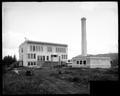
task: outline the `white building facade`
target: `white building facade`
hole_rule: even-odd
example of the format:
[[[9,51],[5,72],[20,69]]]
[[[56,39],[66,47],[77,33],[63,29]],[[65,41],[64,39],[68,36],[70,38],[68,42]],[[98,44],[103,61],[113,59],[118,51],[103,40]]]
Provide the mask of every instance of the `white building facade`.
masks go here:
[[[22,61],[23,66],[33,67],[41,65],[38,63],[48,61],[53,62],[57,62],[61,61],[63,62],[67,62],[68,52],[67,45],[65,44],[48,43],[46,42],[39,42],[26,40],[26,41],[22,43],[19,47],[19,60]]]

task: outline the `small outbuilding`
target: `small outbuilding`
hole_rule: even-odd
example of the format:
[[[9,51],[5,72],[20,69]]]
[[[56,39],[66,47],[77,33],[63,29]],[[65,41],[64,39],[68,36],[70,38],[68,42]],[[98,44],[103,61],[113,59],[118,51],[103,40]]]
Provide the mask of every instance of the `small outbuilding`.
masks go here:
[[[90,56],[80,56],[72,58],[72,63],[67,66],[76,67],[80,67],[93,68],[110,68],[111,66],[110,57],[104,57]]]

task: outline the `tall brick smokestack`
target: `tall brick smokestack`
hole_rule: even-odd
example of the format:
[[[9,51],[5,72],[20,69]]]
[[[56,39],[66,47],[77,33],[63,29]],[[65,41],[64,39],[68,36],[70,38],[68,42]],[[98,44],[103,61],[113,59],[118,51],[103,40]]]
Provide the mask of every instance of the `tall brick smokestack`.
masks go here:
[[[82,51],[81,49],[82,53],[81,55],[83,56],[87,56],[87,46],[86,33],[86,18],[84,17],[82,18],[81,19],[81,26],[82,36],[81,34],[82,38],[82,41],[81,39],[82,47],[81,45],[82,49],[81,47]]]

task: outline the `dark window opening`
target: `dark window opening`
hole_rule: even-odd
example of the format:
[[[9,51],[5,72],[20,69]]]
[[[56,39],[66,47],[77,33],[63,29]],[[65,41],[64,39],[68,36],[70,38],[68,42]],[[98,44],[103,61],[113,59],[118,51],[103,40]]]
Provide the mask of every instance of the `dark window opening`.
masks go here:
[[[41,55],[40,58],[41,62],[43,59]]]
[[[77,64],[79,64],[79,61],[77,61]]]
[[[28,62],[28,67],[30,64],[30,62]]]
[[[51,57],[57,57],[57,55],[51,55]]]
[[[82,64],[82,61],[80,61],[80,64]]]
[[[36,54],[34,54],[34,59],[36,59]]]
[[[33,65],[33,62],[31,62],[31,65]]]
[[[35,51],[35,46],[33,46],[33,51]]]
[[[83,61],[83,64],[86,64],[86,61]]]
[[[67,61],[70,62],[70,60]]]
[[[49,60],[49,56],[47,56],[47,60]]]
[[[43,61],[45,61],[45,56],[43,56]]]

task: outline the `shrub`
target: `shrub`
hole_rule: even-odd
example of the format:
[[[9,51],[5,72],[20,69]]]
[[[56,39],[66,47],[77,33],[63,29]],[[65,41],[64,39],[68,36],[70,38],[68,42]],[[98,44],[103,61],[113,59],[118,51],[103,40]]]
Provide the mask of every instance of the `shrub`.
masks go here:
[[[62,74],[62,73],[59,69],[58,74]]]
[[[26,76],[32,76],[33,75],[32,71],[26,71]]]

